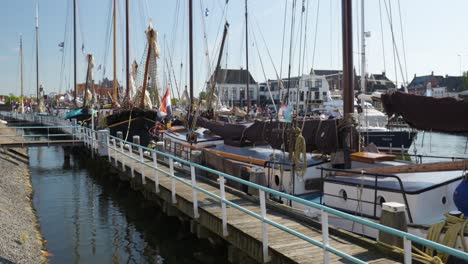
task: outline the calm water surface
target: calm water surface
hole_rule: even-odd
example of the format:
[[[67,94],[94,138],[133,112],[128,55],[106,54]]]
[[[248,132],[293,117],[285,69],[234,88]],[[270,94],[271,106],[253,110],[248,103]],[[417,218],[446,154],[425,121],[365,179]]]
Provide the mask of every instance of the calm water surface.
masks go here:
[[[127,185],[116,180],[110,181],[106,172],[92,167],[89,158],[76,155],[64,160],[64,150],[60,147],[29,148],[30,167],[34,192],[34,205],[39,218],[42,235],[47,240],[46,249],[53,255],[48,259],[52,263],[226,263],[226,250],[224,246],[213,247],[207,240],[197,240],[189,231],[186,225],[182,225],[177,218],[169,217],[162,214],[159,209],[143,199],[140,194],[131,190]]]

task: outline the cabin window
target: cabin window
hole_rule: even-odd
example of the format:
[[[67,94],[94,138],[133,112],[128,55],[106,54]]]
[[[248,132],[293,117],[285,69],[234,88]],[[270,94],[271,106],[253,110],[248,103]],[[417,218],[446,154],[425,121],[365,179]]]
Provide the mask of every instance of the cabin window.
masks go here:
[[[319,79],[315,81],[316,87],[320,88],[321,86],[322,88],[322,81],[323,80]]]
[[[279,176],[277,175],[274,176],[274,181],[276,186],[279,186],[280,180]]]
[[[348,197],[347,196],[347,192],[343,189],[342,188],[339,192],[339,196],[345,201],[346,201]]]
[[[386,202],[385,198],[381,196],[378,196],[377,199],[377,204],[381,206]]]

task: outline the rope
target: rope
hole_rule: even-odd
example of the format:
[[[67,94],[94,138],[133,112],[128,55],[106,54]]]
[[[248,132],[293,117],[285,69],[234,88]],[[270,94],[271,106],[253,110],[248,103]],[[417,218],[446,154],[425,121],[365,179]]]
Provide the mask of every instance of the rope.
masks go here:
[[[419,262],[429,264],[442,264],[444,263],[439,256],[431,256],[422,251],[413,245],[412,248],[414,252],[412,252],[412,258],[418,261]],[[404,254],[404,249],[401,248],[396,246],[390,245],[380,241],[378,241],[379,244],[396,252],[400,254]]]
[[[457,244],[459,237],[462,245],[463,251],[467,252],[467,247],[464,234],[467,229],[468,219],[465,219],[463,214],[456,216],[445,213],[446,220],[442,222],[433,225],[428,229],[427,239],[454,248]],[[437,255],[444,263],[448,260],[449,256],[448,254],[439,252]],[[425,248],[425,253],[430,256],[433,256],[435,252],[433,248]],[[443,238],[440,242],[440,237],[444,228],[446,231]]]
[[[302,130],[299,127],[295,126],[291,128],[289,143],[289,156],[295,166],[296,170],[298,176],[303,177],[307,169],[306,143],[305,139],[302,134]]]

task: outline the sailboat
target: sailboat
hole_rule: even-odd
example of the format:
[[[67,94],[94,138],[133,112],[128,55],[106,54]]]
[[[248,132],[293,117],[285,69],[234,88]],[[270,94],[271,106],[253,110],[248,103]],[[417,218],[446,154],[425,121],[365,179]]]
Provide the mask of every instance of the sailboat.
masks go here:
[[[126,93],[122,107],[117,107],[116,76],[115,55],[116,57],[115,26],[115,3],[114,6],[114,90],[113,99],[114,109],[105,112],[105,127],[109,128],[110,134],[116,136],[119,131],[123,133],[124,139],[131,141],[134,135],[140,136],[140,144],[147,147],[153,136],[152,129],[160,119],[157,111],[153,110],[153,105],[151,101],[148,89],[148,77],[151,81],[150,84],[151,88],[155,93],[156,105],[159,105],[159,94],[157,84],[157,59],[159,58],[158,33],[154,30],[151,21],[146,33],[148,42],[144,59],[145,63],[143,76],[142,85],[139,89],[131,88],[137,92],[132,96],[130,89],[131,84],[137,83],[135,79],[131,82],[130,79],[137,75],[130,75],[129,66],[129,20],[128,11],[129,7],[127,0],[126,5],[127,13],[126,22],[126,51],[127,55],[126,58],[127,84]]]
[[[343,9],[343,56],[344,118],[332,120],[320,120],[306,119],[291,123],[279,121],[256,121],[251,126],[231,125],[224,127],[207,119],[199,118],[198,122],[206,122],[202,126],[226,139],[249,141],[253,145],[242,148],[238,147],[230,147],[225,144],[203,149],[206,162],[217,169],[302,198],[321,203],[335,209],[355,214],[374,221],[379,221],[382,213],[382,209],[387,202],[395,202],[401,204],[408,223],[408,232],[424,237],[431,233],[436,235],[429,238],[441,243],[444,231],[453,227],[452,223],[457,223],[458,227],[466,221],[462,214],[468,215],[468,208],[466,170],[468,163],[466,159],[452,162],[419,164],[397,161],[394,155],[364,152],[358,152],[357,135],[351,116],[354,112],[352,38],[352,20],[351,1],[342,1]],[[428,119],[438,121],[430,126],[420,115],[414,114],[422,111],[413,109],[405,103],[410,96],[396,93],[382,99],[389,113],[399,113],[414,127],[448,132],[448,128],[442,125],[439,118]],[[371,237],[377,238],[377,231],[339,218],[334,218],[329,220],[332,225]],[[270,199],[300,209],[305,216],[317,215],[321,212],[311,212],[309,208],[304,208],[288,200],[280,200],[270,195]],[[450,127],[452,132],[468,132],[467,123],[458,119]],[[461,236],[451,246],[461,249],[461,240],[466,241],[465,229],[455,232]],[[450,109],[467,112],[466,102],[458,102]],[[414,100],[425,100],[428,105],[436,105],[434,99],[422,99],[414,97]],[[255,145],[267,141],[272,148]],[[294,162],[285,159],[283,155],[289,154],[293,158]],[[320,150],[317,154],[309,154],[313,150]],[[309,164],[309,159],[315,160]],[[433,107],[434,111],[440,107]],[[322,181],[317,184],[317,179]]]

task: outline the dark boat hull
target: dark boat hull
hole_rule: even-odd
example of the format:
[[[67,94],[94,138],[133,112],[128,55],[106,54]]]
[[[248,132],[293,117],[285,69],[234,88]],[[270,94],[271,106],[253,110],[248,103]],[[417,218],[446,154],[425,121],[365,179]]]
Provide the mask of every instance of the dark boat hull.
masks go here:
[[[151,130],[155,125],[158,119],[157,112],[149,110],[123,110],[116,112],[106,118],[106,122],[112,136],[117,136],[117,132],[120,131],[123,133],[123,139],[132,142],[133,140],[133,136],[139,135],[140,139],[140,145],[147,146],[151,140],[153,135],[152,136]]]
[[[403,152],[407,152],[413,142],[417,132],[411,131],[371,131],[367,132],[361,132],[361,135],[364,139],[365,145],[372,143],[376,145],[379,150],[389,152],[401,152],[403,149]]]

